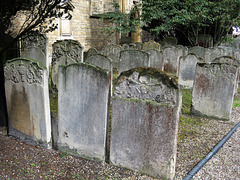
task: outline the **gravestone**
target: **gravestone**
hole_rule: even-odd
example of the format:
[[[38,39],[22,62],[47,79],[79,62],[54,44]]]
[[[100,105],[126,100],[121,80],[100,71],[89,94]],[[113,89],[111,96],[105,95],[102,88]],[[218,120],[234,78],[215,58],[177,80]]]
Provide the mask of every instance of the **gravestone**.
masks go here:
[[[221,63],[213,63],[209,64],[203,63],[197,63],[194,83],[192,97],[192,104],[191,113],[195,115],[204,116],[224,120],[229,120],[230,118],[232,107],[235,88],[237,75],[237,66]]]
[[[136,44],[136,48],[138,48],[135,50],[142,50],[143,48],[143,43],[139,42],[134,43]]]
[[[195,70],[197,62],[203,62],[203,59],[197,57],[197,55],[193,54],[189,54],[186,56],[181,56],[179,62],[178,82],[183,88],[189,89],[193,88],[193,83],[195,74]]]
[[[126,71],[133,68],[140,67],[148,67],[150,66],[150,62],[149,55],[148,53],[144,51],[132,50],[125,50],[120,52],[120,61],[118,74],[119,74],[124,71]]]
[[[211,35],[201,34],[199,34],[198,37],[198,43],[201,47],[210,48],[208,47],[213,47],[213,39]]]
[[[189,52],[189,54],[192,53],[196,54],[197,56],[203,59],[205,59],[205,48],[200,46],[196,46],[189,48],[188,54]]]
[[[186,46],[178,45],[176,46],[178,50],[178,53],[179,57],[182,56],[187,56],[188,54],[188,48]]]
[[[177,46],[178,41],[176,37],[165,37],[163,40],[164,45],[167,46]]]
[[[213,47],[215,48],[211,48],[205,49],[205,58],[206,62],[212,62],[217,58],[221,57],[222,56],[226,56],[228,55],[227,51],[223,49],[218,47]]]
[[[85,63],[86,58],[94,54],[99,54],[98,50],[95,48],[91,48],[86,52],[84,52],[84,61]]]
[[[232,47],[224,46],[218,46],[218,48],[224,49],[227,54],[225,55],[229,56],[233,56],[233,54],[234,52]]]
[[[238,86],[240,78],[240,60],[237,60],[236,58],[229,56],[221,56],[223,57],[219,57],[213,60],[213,63],[225,63],[231,65],[233,65],[237,67],[237,78],[236,82],[235,93],[239,92],[238,91]]]
[[[171,46],[173,47],[168,47],[164,48],[163,52],[164,64],[164,72],[169,73],[175,75],[177,75],[179,60],[179,51],[177,47]]]
[[[108,130],[108,109],[110,94],[111,83],[109,80],[110,73],[102,69],[83,63],[76,63],[69,65],[60,67],[59,72],[58,108],[58,148],[63,151],[92,159],[95,159],[103,161],[105,160],[105,154]]]
[[[101,54],[94,54],[88,57],[87,58],[85,61],[85,63],[93,65],[109,71],[112,71],[112,60],[106,56],[105,56]]]
[[[17,137],[30,144],[37,145],[47,148],[51,148],[51,131],[50,108],[49,102],[48,81],[48,75],[47,68],[40,63],[40,62],[24,58],[18,58],[11,60],[7,61],[4,68],[5,80],[5,88],[7,105],[8,115],[9,135]]]
[[[120,45],[133,43],[133,41],[131,37],[122,37],[119,41],[119,43]]]
[[[144,43],[143,46],[143,50],[152,50],[153,49],[160,50],[161,48],[160,44],[152,40],[149,41]]]
[[[45,66],[46,66],[48,69],[50,64],[47,57],[48,57],[48,37],[47,39],[46,35],[40,34],[41,33],[35,31],[31,31],[21,39],[21,57],[29,58],[34,59],[40,62]]]
[[[108,46],[107,46],[103,49],[102,54],[110,58],[111,60],[112,58],[112,65],[114,69],[118,70],[119,66],[119,60],[120,62],[119,55],[120,57],[121,46],[113,44],[112,44]]]
[[[156,69],[164,71],[163,70],[164,66],[163,57],[163,53],[160,51],[155,49],[151,49],[153,50],[149,50],[145,52],[149,53],[150,63],[150,67],[156,68]]]
[[[233,57],[237,60],[240,61],[240,51],[239,50],[235,50],[234,55],[233,53]]]
[[[164,73],[152,68],[135,68],[121,74],[118,78],[114,89],[114,93],[112,101],[112,109],[110,155],[110,162],[115,165],[123,167],[137,171],[141,173],[164,179],[173,179],[175,171],[176,156],[177,148],[177,137],[179,114],[181,103],[181,96],[176,82],[170,78]]]
[[[68,65],[73,63],[82,62],[83,60],[83,48],[79,42],[74,40],[59,40],[53,44],[52,63],[52,68],[51,81],[52,79],[51,89],[53,92],[58,90],[58,71],[59,65]]]

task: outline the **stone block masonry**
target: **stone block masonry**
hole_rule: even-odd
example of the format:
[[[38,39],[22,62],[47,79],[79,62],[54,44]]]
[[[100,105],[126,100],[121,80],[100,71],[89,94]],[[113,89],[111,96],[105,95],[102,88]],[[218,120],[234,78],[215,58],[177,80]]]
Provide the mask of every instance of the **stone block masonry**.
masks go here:
[[[110,162],[115,165],[127,168],[159,178],[168,179],[172,179],[174,178],[177,147],[177,133],[179,117],[179,113],[181,104],[181,94],[175,81],[171,79],[164,73],[152,68],[137,68],[124,72],[118,77],[117,82],[114,88],[114,92],[112,102],[111,139],[110,148]]]
[[[60,150],[91,159],[103,161],[105,160],[105,155],[108,126],[108,111],[111,85],[109,72],[88,64],[80,63],[77,63],[66,66],[60,66],[59,73],[58,108],[58,133],[59,135],[57,144]]]
[[[9,120],[8,118],[9,126],[9,134],[17,137],[28,143],[35,145],[39,145],[45,148],[49,148],[51,145],[51,128],[50,111],[48,85],[48,73],[46,68],[39,62],[28,59],[22,58],[18,58],[8,61],[5,65],[4,69],[5,77],[5,86],[7,105]]]

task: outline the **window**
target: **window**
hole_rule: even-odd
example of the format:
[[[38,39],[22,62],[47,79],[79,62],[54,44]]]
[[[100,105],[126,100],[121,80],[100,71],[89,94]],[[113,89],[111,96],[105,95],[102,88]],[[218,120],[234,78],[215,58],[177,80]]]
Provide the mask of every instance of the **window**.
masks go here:
[[[64,17],[68,16],[66,15],[68,14],[64,15],[60,18],[60,24],[59,22],[60,28],[60,35],[62,39],[69,38],[73,37],[72,36],[72,27],[71,20],[70,20]]]

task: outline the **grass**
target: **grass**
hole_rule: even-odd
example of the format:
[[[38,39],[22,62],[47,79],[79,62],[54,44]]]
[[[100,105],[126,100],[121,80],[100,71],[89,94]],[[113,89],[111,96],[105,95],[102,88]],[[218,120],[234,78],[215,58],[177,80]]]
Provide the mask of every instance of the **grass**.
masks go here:
[[[182,92],[182,113],[180,116],[179,122],[179,126],[178,143],[186,138],[195,138],[193,137],[197,135],[195,134],[201,134],[200,129],[201,131],[201,127],[205,127],[208,126],[208,121],[205,120],[201,117],[191,115],[190,111],[191,111],[192,91],[193,90],[189,90],[183,89]],[[238,94],[235,95],[233,103],[233,108],[240,107],[240,85],[238,89]]]

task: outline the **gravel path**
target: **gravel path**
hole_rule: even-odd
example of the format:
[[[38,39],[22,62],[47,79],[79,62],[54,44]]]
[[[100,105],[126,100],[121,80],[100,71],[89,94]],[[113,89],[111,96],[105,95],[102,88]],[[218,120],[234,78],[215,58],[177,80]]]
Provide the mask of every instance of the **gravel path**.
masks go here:
[[[84,159],[79,157],[75,157],[55,150],[49,150],[41,149],[38,147],[28,145],[16,139],[0,134],[0,179],[3,180],[24,179],[28,180],[33,179],[83,179],[126,179],[130,180],[134,179],[141,180],[150,180],[154,178],[121,168],[112,166],[106,163],[102,163]],[[240,121],[240,108],[233,110],[231,121],[219,121],[200,118],[196,125],[191,126],[191,132],[197,132],[194,134],[186,136],[183,140],[178,143],[178,147],[175,180],[179,180],[183,178],[227,133]],[[204,180],[209,179],[240,180],[240,154],[239,150],[240,144],[240,128],[239,128],[227,142],[211,160],[194,176],[194,179]]]
[[[215,155],[212,159],[207,162],[203,168],[194,176],[194,179],[213,179],[236,180],[240,180],[240,130],[240,126],[231,137]],[[232,121],[237,124],[240,120],[240,114],[239,112],[234,115],[237,117],[232,118]]]
[[[240,145],[240,126],[235,132],[222,147],[194,176],[194,180],[208,180],[212,179],[221,180],[240,180],[240,149],[239,151]],[[236,124],[240,121],[240,108],[235,108],[232,112],[231,120],[224,122],[216,121],[214,120],[212,125],[214,129],[214,132],[221,132],[219,137],[215,137],[215,143],[213,143],[209,149],[212,149],[234,126]],[[202,157],[197,160],[193,160],[189,157],[186,161],[182,160],[178,157],[176,167],[177,165],[175,180],[183,179],[187,174],[203,157]],[[182,144],[186,149],[190,146],[193,146],[193,144],[186,140],[186,142]],[[209,133],[205,135],[207,135],[209,140],[213,140]],[[178,154],[182,152],[179,148],[178,150]],[[204,157],[208,154],[204,153]],[[223,128],[220,131],[219,128]],[[205,130],[209,132],[209,129]],[[211,122],[210,125],[211,127]]]

